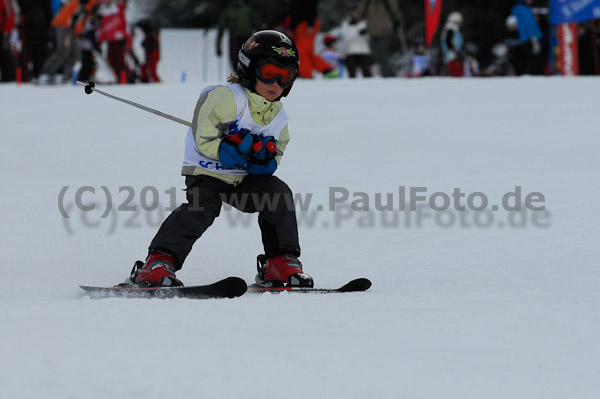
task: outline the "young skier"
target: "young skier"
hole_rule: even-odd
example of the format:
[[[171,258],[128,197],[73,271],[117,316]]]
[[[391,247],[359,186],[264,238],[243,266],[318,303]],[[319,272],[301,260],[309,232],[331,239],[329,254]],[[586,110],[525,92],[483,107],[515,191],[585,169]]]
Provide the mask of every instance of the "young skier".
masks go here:
[[[187,134],[182,174],[186,177],[186,202],[169,215],[150,244],[148,257],[145,262],[137,261],[128,282],[140,286],[178,286],[183,284],[176,277],[176,271],[180,269],[196,241],[219,215],[222,201],[244,212],[257,213],[265,254],[258,256],[258,268],[257,283],[266,286],[290,286],[313,287],[313,279],[302,271],[296,217],[290,188],[282,181],[273,175],[289,141],[288,118],[279,99],[288,95],[298,73],[299,58],[296,46],[286,35],[277,31],[268,30],[255,33],[244,43],[238,55],[237,69],[228,79],[228,85],[207,87],[201,93],[195,108],[192,125]]]

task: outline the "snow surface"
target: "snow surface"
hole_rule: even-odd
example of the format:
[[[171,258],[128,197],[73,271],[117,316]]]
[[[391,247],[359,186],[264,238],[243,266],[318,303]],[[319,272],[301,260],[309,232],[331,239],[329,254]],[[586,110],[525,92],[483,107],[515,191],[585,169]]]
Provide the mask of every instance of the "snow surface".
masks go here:
[[[296,192],[315,195],[309,212],[299,212],[303,264],[319,286],[337,286],[354,277],[369,277],[374,285],[367,293],[332,295],[249,295],[233,300],[92,300],[83,296],[77,285],[110,285],[125,279],[134,260],[143,258],[171,199],[165,192],[175,186],[177,200],[182,201],[183,178],[179,176],[186,128],[96,94],[85,96],[81,87],[0,86],[1,166],[0,390],[2,398],[491,398],[597,398],[600,394],[599,242],[599,79],[529,78],[458,80],[453,79],[298,81],[284,104],[289,114],[292,140],[277,174]],[[255,216],[243,220],[237,211],[224,211],[195,247],[179,277],[189,285],[207,283],[233,274],[253,282],[255,257],[262,249]],[[427,187],[428,193],[485,192],[491,204],[500,204],[502,195],[520,185],[524,193],[544,193],[545,212],[487,212],[482,220],[473,212],[435,212],[426,208],[419,226],[415,212],[383,212],[374,210],[375,193],[398,193],[400,187]],[[201,88],[214,82],[191,78],[184,85],[175,78],[159,85],[103,86],[106,91],[189,120]],[[370,194],[370,212],[328,211],[330,186]],[[158,211],[139,211],[143,187],[156,187],[160,204]],[[74,204],[77,189],[88,185],[97,191],[82,193],[82,203],[98,205],[95,211],[81,212]],[[128,190],[134,191],[135,212],[115,211],[128,197]],[[103,188],[112,195],[113,210],[102,219],[107,201]],[[164,71],[183,68],[163,58]],[[61,217],[61,205],[71,218]]]

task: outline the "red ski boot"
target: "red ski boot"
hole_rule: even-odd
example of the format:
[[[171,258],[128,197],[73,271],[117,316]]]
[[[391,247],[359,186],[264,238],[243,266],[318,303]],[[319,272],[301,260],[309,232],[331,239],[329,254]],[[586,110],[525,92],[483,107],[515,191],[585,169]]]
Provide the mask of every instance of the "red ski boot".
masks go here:
[[[182,282],[176,278],[175,271],[175,259],[171,256],[165,253],[159,252],[154,252],[149,255],[144,263],[137,261],[132,271],[130,278],[135,285],[154,287],[164,286],[162,287],[183,286]]]
[[[289,255],[281,255],[267,259],[264,254],[257,257],[257,265],[258,273],[256,277],[256,283],[262,286],[269,287],[280,287],[284,286],[297,287],[314,287],[313,278],[310,275],[303,273],[302,265],[296,256]]]

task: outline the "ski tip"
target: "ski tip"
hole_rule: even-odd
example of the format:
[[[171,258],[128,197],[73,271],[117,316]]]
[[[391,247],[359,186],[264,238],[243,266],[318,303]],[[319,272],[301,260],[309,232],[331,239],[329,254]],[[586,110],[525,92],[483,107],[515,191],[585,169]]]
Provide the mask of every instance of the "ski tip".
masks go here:
[[[123,297],[132,298],[175,298],[173,297],[200,299],[217,298],[233,298],[241,296],[246,293],[248,288],[246,282],[242,279],[238,277],[229,277],[209,285],[197,286],[159,287],[116,286],[110,287],[95,287],[80,285],[80,288],[84,290],[86,294],[93,298]]]
[[[359,278],[351,281],[345,285],[339,288],[338,291],[343,292],[364,291],[368,290],[371,286],[372,284],[370,280],[366,278]]]
[[[232,298],[242,296],[247,291],[248,287],[246,283],[242,278],[236,277],[228,277],[221,282],[225,285],[229,294],[227,297]]]

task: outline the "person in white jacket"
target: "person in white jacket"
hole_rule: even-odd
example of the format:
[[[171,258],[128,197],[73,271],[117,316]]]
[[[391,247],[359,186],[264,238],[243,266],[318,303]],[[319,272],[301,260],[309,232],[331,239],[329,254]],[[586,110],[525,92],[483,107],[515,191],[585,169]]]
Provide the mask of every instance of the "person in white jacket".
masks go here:
[[[371,77],[371,51],[369,43],[369,39],[367,33],[367,24],[365,20],[361,21],[356,21],[353,17],[349,17],[342,23],[341,30],[341,36],[344,43],[344,47],[345,61],[349,77],[354,79],[357,75],[357,70],[360,69],[363,77]]]
[[[456,77],[460,77],[464,76],[464,69],[463,62],[464,58],[463,39],[460,29],[463,22],[463,15],[459,12],[456,11],[449,13],[446,24],[441,33],[440,37],[443,60],[449,76]]]

